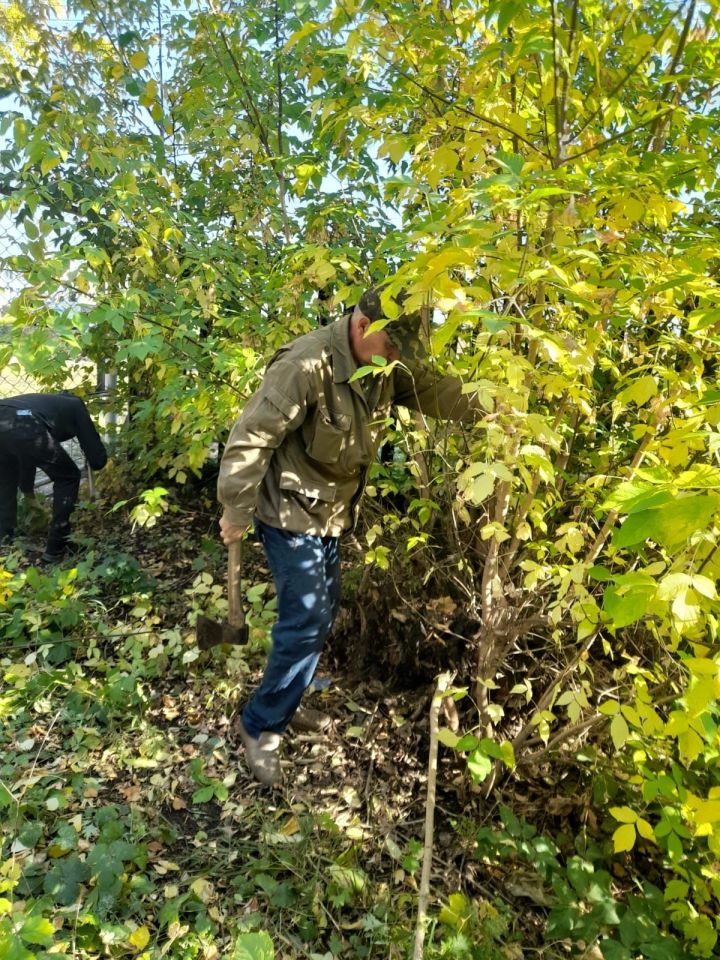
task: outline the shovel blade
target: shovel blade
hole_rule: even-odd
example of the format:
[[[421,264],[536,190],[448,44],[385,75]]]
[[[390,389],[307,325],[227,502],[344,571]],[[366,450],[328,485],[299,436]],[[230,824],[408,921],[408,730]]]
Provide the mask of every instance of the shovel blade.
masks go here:
[[[199,614],[196,624],[196,638],[198,646],[201,650],[206,650],[221,644],[242,645],[248,642],[249,634],[247,625],[237,627],[225,622],[219,623]]]

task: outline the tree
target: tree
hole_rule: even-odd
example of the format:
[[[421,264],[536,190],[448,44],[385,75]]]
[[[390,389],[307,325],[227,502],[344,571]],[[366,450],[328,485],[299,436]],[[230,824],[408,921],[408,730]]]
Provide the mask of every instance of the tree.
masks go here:
[[[403,425],[411,455],[427,449],[420,509],[384,523],[392,538],[372,557],[390,564],[392,541],[465,604],[477,623],[473,671],[481,734],[463,742],[476,776],[489,788],[505,763],[527,763],[540,752],[610,719],[601,756],[617,772],[614,847],[620,853],[645,837],[666,876],[667,919],[694,956],[710,956],[717,938],[717,728],[720,669],[717,644],[717,323],[717,4],[573,2],[318,2],[306,6],[276,1],[184,11],[138,3],[129,15],[90,2],[77,4],[78,25],[61,29],[46,8],[10,8],[11,44],[3,52],[4,83],[16,97],[4,184],[5,208],[28,235],[13,263],[29,285],[8,312],[17,330],[31,333],[12,347],[36,374],[47,360],[30,357],[50,328],[67,359],[87,354],[118,367],[129,392],[143,382],[129,441],[180,480],[199,467],[274,346],[316,322],[318,291],[334,309],[350,303],[365,284],[389,274],[411,294],[410,306],[433,304],[432,360],[479,390],[485,412],[467,438],[426,423]],[[519,684],[533,710],[516,706]],[[498,675],[519,680],[496,691]]]

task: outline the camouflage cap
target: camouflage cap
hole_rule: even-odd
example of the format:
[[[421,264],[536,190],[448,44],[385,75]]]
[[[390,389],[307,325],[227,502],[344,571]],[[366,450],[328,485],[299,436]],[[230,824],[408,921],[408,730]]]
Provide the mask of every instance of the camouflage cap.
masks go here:
[[[426,350],[422,340],[422,312],[418,310],[411,313],[403,312],[402,305],[409,298],[403,290],[392,296],[400,311],[399,317],[390,321],[384,329],[398,350],[403,361],[420,361],[426,354]],[[381,298],[384,289],[380,286],[366,290],[362,295],[357,305],[359,310],[372,321],[386,319],[386,315],[383,310]]]

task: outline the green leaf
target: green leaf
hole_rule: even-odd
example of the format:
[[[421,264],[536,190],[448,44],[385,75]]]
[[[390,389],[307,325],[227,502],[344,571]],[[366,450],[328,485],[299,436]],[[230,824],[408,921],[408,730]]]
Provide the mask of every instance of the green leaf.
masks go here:
[[[348,382],[353,382],[359,379],[368,375],[376,372],[376,367],[371,365],[365,365],[356,369],[353,373],[348,380]]]
[[[701,914],[691,919],[683,925],[683,932],[685,936],[696,940],[698,947],[701,952],[701,956],[707,957],[711,956],[718,939],[712,920],[708,917]]]
[[[21,927],[20,934],[22,938],[26,943],[37,944],[45,946],[52,941],[55,931],[53,924],[46,918],[39,916],[28,916]]]
[[[664,898],[666,901],[677,900],[683,900],[687,897],[689,889],[689,884],[683,880],[677,879],[673,879],[667,883],[664,893]]]
[[[478,747],[479,741],[477,737],[472,734],[465,734],[456,741],[455,748],[458,752],[467,752],[473,750]]]
[[[472,778],[476,783],[480,783],[488,776],[492,769],[492,760],[478,749],[468,755],[467,762],[468,769]]]
[[[616,750],[619,751],[627,740],[629,736],[629,729],[626,721],[622,714],[618,713],[611,719],[610,730],[612,739]]]
[[[613,537],[613,547],[620,548],[631,546],[650,540],[670,549],[685,544],[689,536],[696,531],[707,527],[711,519],[718,509],[719,499],[717,495],[693,495],[678,497],[672,502],[656,508],[643,511],[628,517]]]
[[[264,932],[239,933],[235,942],[232,956],[232,960],[274,960],[275,955],[272,941],[268,934]]]
[[[618,628],[623,627],[635,622],[645,616],[649,611],[657,591],[657,583],[646,575],[633,573],[618,577],[616,584],[606,588],[603,594],[603,609],[610,619],[612,626]]]
[[[633,960],[633,954],[622,944],[616,940],[604,939],[600,943],[600,947],[604,960]]]
[[[497,32],[502,35],[506,32],[507,28],[514,18],[524,8],[525,4],[524,0],[505,0],[500,6],[497,18]]]
[[[193,804],[201,804],[206,803],[213,799],[215,793],[215,789],[213,785],[209,785],[201,788],[193,793],[192,800]]]
[[[466,494],[471,502],[476,505],[482,504],[492,493],[494,489],[496,479],[491,473],[485,473],[474,478],[469,485]]]
[[[444,727],[438,729],[437,735],[439,742],[448,747],[455,749],[460,741],[460,737],[448,728]]]
[[[638,480],[621,483],[610,494],[599,508],[599,512],[606,512],[615,511],[621,514],[631,514],[654,507],[658,507],[675,499],[671,490],[660,488],[656,485]]]
[[[3,960],[35,960],[35,954],[29,951],[24,945],[20,937],[13,933],[0,929],[0,955]]]
[[[588,889],[595,879],[595,871],[592,863],[578,856],[573,856],[568,860],[567,869],[568,878],[573,888],[579,896],[584,897]],[[606,891],[603,895],[607,896]]]
[[[360,892],[366,888],[367,884],[367,877],[363,871],[358,868],[351,867],[335,863],[328,866],[328,872],[334,881],[340,886],[354,892]]]
[[[572,191],[558,186],[549,185],[544,187],[537,188],[531,191],[529,195],[521,201],[520,206],[524,206],[538,200],[554,196],[567,196],[572,194]]]
[[[68,906],[76,901],[80,891],[80,885],[88,880],[90,876],[90,867],[75,854],[71,854],[61,860],[46,874],[43,886],[44,891],[52,896],[57,904],[64,906]]]
[[[141,40],[141,38],[137,32],[133,30],[129,30],[118,35],[118,43],[121,49],[124,49],[136,40]]]

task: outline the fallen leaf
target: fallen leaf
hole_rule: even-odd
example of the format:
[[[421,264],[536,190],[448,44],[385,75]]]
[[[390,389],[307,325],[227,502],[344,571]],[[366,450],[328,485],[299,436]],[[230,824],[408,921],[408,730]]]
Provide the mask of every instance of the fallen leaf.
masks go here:
[[[142,792],[141,787],[138,783],[133,783],[123,787],[118,787],[118,790],[123,796],[127,802],[135,802],[139,800]]]
[[[296,816],[291,816],[281,828],[282,833],[287,836],[292,836],[300,830],[300,825]]]
[[[146,926],[141,926],[131,933],[128,938],[128,942],[138,950],[143,950],[149,942],[150,938],[150,932]]]
[[[214,886],[207,879],[200,877],[195,880],[190,886],[190,890],[204,903],[208,903],[214,896]]]

